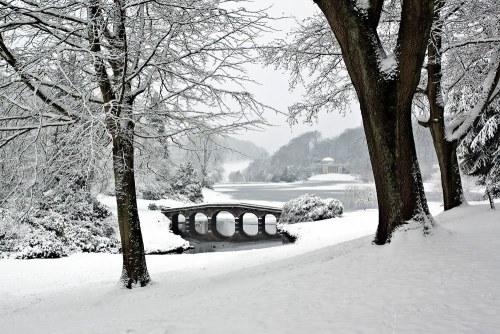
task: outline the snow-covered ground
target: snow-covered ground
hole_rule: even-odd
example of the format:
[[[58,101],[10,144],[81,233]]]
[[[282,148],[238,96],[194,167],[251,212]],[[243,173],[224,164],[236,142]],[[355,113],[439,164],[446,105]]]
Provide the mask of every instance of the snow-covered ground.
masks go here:
[[[172,233],[169,228],[170,221],[159,211],[148,210],[148,204],[153,203],[170,207],[185,206],[186,204],[181,202],[167,199],[156,201],[151,201],[140,199],[138,199],[138,208],[145,248],[147,253],[167,252],[182,248],[186,249],[189,248],[189,243],[179,236]],[[98,200],[109,208],[112,213],[116,216],[117,212],[117,206],[115,197],[104,195],[99,195]],[[116,226],[117,230],[118,232],[118,226]]]
[[[235,252],[148,256],[148,266],[154,282],[148,287],[131,290],[121,289],[117,283],[121,265],[121,255],[97,254],[82,254],[56,260],[0,260],[0,333],[320,333],[496,333],[500,327],[500,212],[491,210],[485,205],[470,205],[437,215],[438,226],[431,235],[424,237],[419,230],[399,231],[388,246],[375,246],[370,243],[377,219],[377,210],[371,210],[346,213],[344,218],[298,226],[300,237],[296,245]]]

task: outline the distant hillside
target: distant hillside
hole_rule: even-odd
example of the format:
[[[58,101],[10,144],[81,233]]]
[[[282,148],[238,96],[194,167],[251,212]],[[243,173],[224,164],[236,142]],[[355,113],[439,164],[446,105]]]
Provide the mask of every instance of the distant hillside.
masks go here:
[[[318,131],[307,132],[290,140],[290,142],[280,148],[270,157],[257,158],[244,170],[236,172],[229,176],[231,182],[258,182],[279,181],[289,182],[307,178],[313,174],[321,173],[321,160],[326,157],[331,157],[338,163],[343,164],[348,173],[360,175],[366,181],[372,180],[371,165],[365,136],[362,126],[346,130],[338,136],[331,138],[322,138]],[[414,134],[419,161],[423,177],[428,178],[432,174],[433,166],[437,163],[429,131],[423,131],[419,126],[415,126]]]
[[[221,140],[221,145],[226,149],[224,155],[224,161],[229,162],[233,161],[250,160],[263,159],[267,158],[269,154],[264,148],[260,147],[249,141],[236,139],[232,137],[226,137]]]

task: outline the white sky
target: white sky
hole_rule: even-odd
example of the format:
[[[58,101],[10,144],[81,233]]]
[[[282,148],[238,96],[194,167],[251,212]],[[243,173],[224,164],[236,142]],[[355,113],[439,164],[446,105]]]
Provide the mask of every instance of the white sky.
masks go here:
[[[248,130],[235,138],[249,140],[273,153],[281,146],[285,144],[292,138],[308,131],[319,130],[325,138],[339,135],[343,130],[361,125],[361,117],[358,107],[354,104],[350,113],[341,116],[338,111],[334,110],[330,113],[319,114],[318,123],[312,125],[302,124],[302,120],[290,129],[285,116],[270,111],[263,116],[274,125],[259,132]],[[264,68],[258,65],[247,66],[247,75],[261,84],[246,87],[256,96],[258,100],[287,114],[287,108],[295,102],[300,102],[304,89],[299,89],[289,92],[288,73],[280,70],[276,71],[271,67]],[[312,0],[253,0],[253,5],[260,8],[270,6],[269,12],[272,17],[283,17],[294,16],[299,20],[310,16],[318,9]],[[273,36],[283,36],[295,23],[294,19],[282,19],[275,22],[272,27],[284,31],[280,33],[273,33]]]

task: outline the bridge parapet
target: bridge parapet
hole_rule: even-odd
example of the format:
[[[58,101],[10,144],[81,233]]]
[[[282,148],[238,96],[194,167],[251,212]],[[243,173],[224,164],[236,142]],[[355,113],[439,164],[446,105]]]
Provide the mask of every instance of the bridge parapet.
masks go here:
[[[207,241],[228,241],[239,242],[272,239],[277,239],[281,238],[278,233],[270,234],[266,229],[266,216],[271,215],[275,217],[277,223],[282,213],[282,209],[274,207],[242,203],[216,203],[212,204],[204,204],[175,208],[170,208],[162,209],[161,212],[171,220],[171,224],[170,228],[172,232],[186,238]],[[234,216],[235,231],[232,236],[223,236],[217,229],[217,215],[221,212],[229,212]],[[258,221],[257,227],[258,231],[256,235],[251,235],[245,232],[243,216],[248,213],[255,215]],[[201,233],[195,230],[195,216],[199,213],[204,214],[207,218],[207,229],[206,233]],[[182,231],[179,227],[179,217],[181,214],[185,219],[185,226]]]

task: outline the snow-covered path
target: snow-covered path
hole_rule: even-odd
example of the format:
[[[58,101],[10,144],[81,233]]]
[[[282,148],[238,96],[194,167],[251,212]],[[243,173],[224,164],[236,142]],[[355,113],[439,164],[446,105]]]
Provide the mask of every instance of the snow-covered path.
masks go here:
[[[331,231],[322,235],[314,228],[304,228],[304,237],[299,244],[251,251],[163,256],[148,256],[148,264],[155,282],[150,287],[130,291],[116,286],[120,257],[111,255],[80,255],[60,260],[0,261],[0,328],[3,333],[313,333],[493,333],[500,327],[500,214],[483,205],[463,207],[437,216],[439,226],[431,237],[422,237],[420,231],[412,230],[398,233],[391,244],[383,247],[370,245],[371,236],[355,237],[372,233],[377,211],[369,211],[329,222]]]

